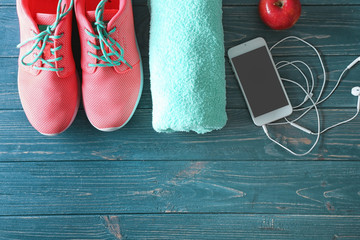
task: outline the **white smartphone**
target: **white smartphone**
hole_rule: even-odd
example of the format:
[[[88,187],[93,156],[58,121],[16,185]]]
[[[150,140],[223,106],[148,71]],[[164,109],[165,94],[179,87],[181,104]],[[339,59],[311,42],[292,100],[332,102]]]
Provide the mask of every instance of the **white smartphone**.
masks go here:
[[[270,52],[264,39],[260,37],[234,47],[228,50],[228,55],[236,77],[242,90],[244,96],[252,118],[256,126],[261,126],[275,121],[290,115],[292,113],[293,109],[274,63]]]

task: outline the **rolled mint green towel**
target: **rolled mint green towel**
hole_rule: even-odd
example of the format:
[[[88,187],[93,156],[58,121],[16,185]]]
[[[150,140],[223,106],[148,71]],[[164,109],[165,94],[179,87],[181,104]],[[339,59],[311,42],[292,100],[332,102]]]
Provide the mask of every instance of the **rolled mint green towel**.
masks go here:
[[[222,22],[222,0],[149,0],[151,14],[149,54],[151,89],[153,104],[153,128],[159,132],[192,131],[199,133],[204,133],[223,128],[227,122],[226,107],[226,95],[224,45],[224,36]]]

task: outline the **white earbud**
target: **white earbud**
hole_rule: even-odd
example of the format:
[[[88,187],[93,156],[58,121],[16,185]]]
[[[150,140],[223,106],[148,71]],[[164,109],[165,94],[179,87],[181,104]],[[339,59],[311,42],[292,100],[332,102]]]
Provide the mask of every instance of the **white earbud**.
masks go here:
[[[346,67],[346,69],[350,69],[351,68],[356,64],[359,62],[360,62],[360,57],[357,58],[351,63]]]
[[[358,86],[354,87],[353,87],[351,91],[352,95],[355,96],[360,96],[360,87]]]
[[[357,96],[358,97],[357,110],[358,111],[360,111],[360,87],[356,86],[357,87],[353,87],[351,91],[351,92],[353,96]]]

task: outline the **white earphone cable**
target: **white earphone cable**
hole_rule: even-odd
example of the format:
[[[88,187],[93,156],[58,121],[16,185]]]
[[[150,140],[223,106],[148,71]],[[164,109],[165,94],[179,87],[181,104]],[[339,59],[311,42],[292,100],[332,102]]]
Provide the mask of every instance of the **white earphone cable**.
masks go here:
[[[312,45],[306,41],[302,39],[295,36],[290,36],[281,40],[273,45],[270,49],[271,52],[275,48],[281,43],[285,41],[290,39],[294,39],[302,42],[314,50],[319,60],[323,73],[323,80],[321,88],[318,96],[315,101],[312,99],[314,94],[313,92],[315,85],[314,76],[312,71],[308,64],[302,61],[297,60],[295,61],[281,61],[275,64],[278,70],[287,66],[292,66],[301,74],[305,81],[306,85],[306,90],[302,85],[295,81],[284,78],[280,78],[284,81],[289,82],[297,86],[305,93],[305,97],[303,101],[292,109],[297,112],[305,111],[293,120],[289,120],[288,118],[284,118],[284,121],[280,121],[272,123],[267,124],[268,126],[275,125],[283,125],[288,124],[299,129],[300,130],[312,135],[316,135],[316,139],[310,149],[304,153],[297,153],[285,146],[278,142],[270,136],[266,125],[263,125],[263,129],[267,137],[273,142],[278,145],[292,154],[296,156],[304,156],[310,153],[318,143],[321,134],[331,129],[351,121],[359,115],[360,109],[359,110],[360,97],[359,97],[357,109],[356,113],[352,117],[348,119],[330,126],[322,130],[321,129],[321,121],[319,112],[317,105],[321,104],[330,98],[330,97],[338,87],[345,73],[358,62],[360,61],[360,56],[356,59],[343,70],[338,79],[335,85],[327,96],[321,99],[324,92],[327,77],[323,61],[318,50]],[[316,112],[317,120],[317,132],[313,132],[295,123],[302,118],[312,110],[313,108]],[[309,84],[309,81],[305,73],[300,68],[297,64],[300,64],[306,67],[311,77],[311,84]],[[307,106],[302,106],[309,100],[311,101],[311,105]]]
[[[286,147],[272,138],[268,132],[266,125],[264,125],[262,126],[264,130],[265,133],[270,140],[291,153],[296,156],[304,156],[310,153],[314,148],[317,144],[319,140],[320,136],[321,127],[320,116],[318,109],[315,102],[313,100],[307,91],[298,83],[292,80],[282,78],[284,79],[281,80],[290,82],[296,85],[307,95],[308,95],[309,99],[312,103],[317,115],[318,131],[317,136],[315,141],[309,150],[304,153],[297,153],[287,147]]]

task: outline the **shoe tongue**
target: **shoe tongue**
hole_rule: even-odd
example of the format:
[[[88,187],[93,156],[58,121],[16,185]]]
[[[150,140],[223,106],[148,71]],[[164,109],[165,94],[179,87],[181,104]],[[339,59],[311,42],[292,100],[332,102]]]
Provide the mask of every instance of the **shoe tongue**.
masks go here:
[[[36,13],[35,17],[35,21],[38,26],[40,32],[45,31],[48,26],[53,24],[56,20],[56,14],[37,13]],[[50,50],[53,45],[54,44],[47,43],[43,53],[43,58],[45,59],[49,59],[53,58],[53,57]]]
[[[103,20],[104,22],[108,22],[115,16],[118,11],[117,9],[105,9],[103,15]],[[94,23],[96,20],[95,11],[87,11],[86,14],[88,21],[91,21],[89,22]]]
[[[51,25],[55,22],[56,18],[56,14],[37,13],[36,13],[35,17],[35,21],[38,25],[40,31],[44,31],[45,30],[47,26]]]

